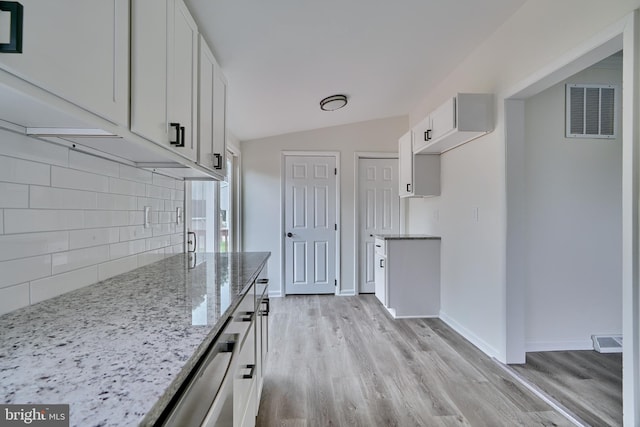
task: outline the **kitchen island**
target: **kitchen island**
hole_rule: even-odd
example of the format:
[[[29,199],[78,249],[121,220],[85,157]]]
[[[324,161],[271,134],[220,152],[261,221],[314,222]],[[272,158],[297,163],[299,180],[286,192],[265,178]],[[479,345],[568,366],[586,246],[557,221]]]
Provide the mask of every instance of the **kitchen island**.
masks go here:
[[[265,266],[270,255],[266,252],[247,253],[180,254],[55,298],[0,316],[0,400],[6,404],[70,404],[70,426],[118,426],[153,425],[193,368],[212,342]]]

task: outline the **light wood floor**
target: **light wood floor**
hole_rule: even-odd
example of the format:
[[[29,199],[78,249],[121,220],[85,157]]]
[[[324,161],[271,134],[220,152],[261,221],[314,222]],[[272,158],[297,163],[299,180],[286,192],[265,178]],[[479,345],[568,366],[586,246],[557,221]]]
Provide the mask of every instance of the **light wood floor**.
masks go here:
[[[485,355],[437,319],[392,320],[373,295],[353,297],[317,296],[293,296],[271,299],[271,341],[267,370],[258,418],[258,426],[403,426],[569,426],[569,422],[516,382]]]
[[[619,426],[623,425],[622,414],[622,354],[601,354],[594,351],[559,351],[557,352],[535,352],[527,354],[525,365],[509,365],[523,377],[538,387],[588,424],[594,426]]]

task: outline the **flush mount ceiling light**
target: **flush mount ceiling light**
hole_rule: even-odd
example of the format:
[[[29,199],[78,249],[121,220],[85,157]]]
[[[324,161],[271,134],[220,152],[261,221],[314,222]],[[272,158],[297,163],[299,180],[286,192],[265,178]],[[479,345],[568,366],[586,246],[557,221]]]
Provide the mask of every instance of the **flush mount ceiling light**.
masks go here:
[[[320,101],[320,108],[325,111],[333,111],[339,109],[347,105],[347,99],[346,95],[338,94],[339,95],[334,95],[327,97]]]

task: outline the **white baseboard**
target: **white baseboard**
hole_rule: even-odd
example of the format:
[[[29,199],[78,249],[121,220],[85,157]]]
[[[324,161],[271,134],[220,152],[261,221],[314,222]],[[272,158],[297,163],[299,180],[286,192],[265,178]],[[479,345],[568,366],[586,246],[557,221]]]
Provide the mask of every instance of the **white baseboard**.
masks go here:
[[[440,310],[440,319],[449,326],[483,352],[489,356],[494,358],[498,358],[500,356],[500,352],[480,338],[474,333],[456,321],[451,317],[444,312]]]
[[[338,296],[355,296],[356,294],[354,290],[348,290],[344,291],[339,291]]]
[[[395,315],[394,318],[397,319],[410,319],[429,318],[437,318],[440,316],[436,315]]]
[[[525,342],[525,352],[559,351],[580,350],[593,350],[593,343],[590,339],[588,340],[560,341],[536,342]]]
[[[269,295],[270,299],[272,297],[274,298],[283,297],[283,295],[281,291],[269,291],[268,295]]]

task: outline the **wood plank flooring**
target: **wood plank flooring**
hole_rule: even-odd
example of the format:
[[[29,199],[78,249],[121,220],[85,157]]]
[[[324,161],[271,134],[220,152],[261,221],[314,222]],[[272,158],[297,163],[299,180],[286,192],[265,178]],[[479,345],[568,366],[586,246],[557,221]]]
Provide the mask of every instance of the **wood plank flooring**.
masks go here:
[[[567,420],[514,380],[490,359],[438,319],[415,319],[393,320],[372,294],[353,297],[318,296],[291,296],[271,299],[270,350],[257,424],[261,427],[364,426],[447,426],[571,426]]]
[[[588,424],[594,426],[622,426],[622,354],[601,354],[594,351],[559,351],[555,352],[533,352],[527,354],[525,365],[509,365],[523,377],[560,403]]]

